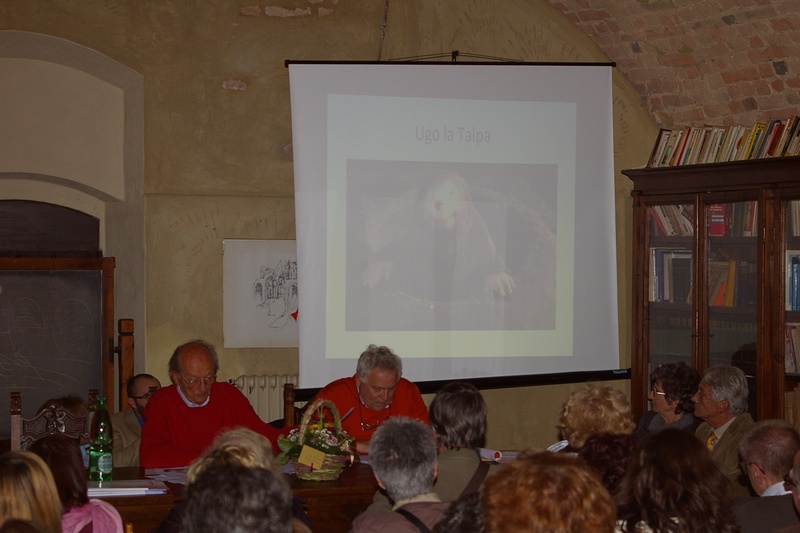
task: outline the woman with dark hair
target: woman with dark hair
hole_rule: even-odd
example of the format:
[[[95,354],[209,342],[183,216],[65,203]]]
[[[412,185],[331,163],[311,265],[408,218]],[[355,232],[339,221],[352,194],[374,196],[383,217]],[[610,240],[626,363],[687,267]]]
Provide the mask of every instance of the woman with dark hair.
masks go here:
[[[648,435],[640,442],[616,496],[618,522],[616,531],[631,533],[655,532],[696,533],[737,533],[739,529],[728,498],[729,480],[716,466],[706,448],[694,435],[676,428],[669,428],[659,432]]]
[[[612,496],[616,494],[617,490],[630,462],[635,447],[636,441],[632,435],[623,435],[607,433],[595,433],[588,437],[577,453],[578,457],[583,460],[590,469],[597,474],[606,488]]]
[[[701,422],[693,416],[695,405],[691,398],[697,392],[701,377],[696,370],[682,362],[659,365],[653,372],[651,376],[651,389],[648,394],[648,399],[651,403],[651,410],[643,415],[635,432],[635,437],[642,437],[649,433],[656,432],[669,427],[683,429],[693,434]]]
[[[469,383],[456,381],[445,385],[434,397],[429,407],[429,420],[435,436],[438,449],[438,473],[434,489],[441,501],[455,501],[461,496],[477,490],[485,478],[497,470],[496,463],[482,462],[478,454],[478,449],[484,446],[486,437],[486,428],[487,406],[479,390]],[[369,510],[392,509],[389,500],[383,491],[377,491]]]
[[[79,533],[85,531],[101,531],[105,533],[123,533],[123,524],[120,515],[112,505],[102,500],[88,498],[88,484],[78,445],[74,439],[57,434],[44,437],[31,444],[30,451],[41,457],[51,470],[62,506],[61,524],[63,533]]]

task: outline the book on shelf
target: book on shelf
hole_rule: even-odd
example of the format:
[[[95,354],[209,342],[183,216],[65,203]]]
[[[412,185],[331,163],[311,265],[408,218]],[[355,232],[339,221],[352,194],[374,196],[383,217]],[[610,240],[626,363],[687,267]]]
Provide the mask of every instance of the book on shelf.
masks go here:
[[[730,261],[723,261],[713,260],[709,262],[709,274],[708,278],[709,296],[708,305],[718,307],[725,306],[725,295],[727,288],[727,283],[730,266]]]
[[[670,130],[661,127],[656,142],[654,145],[649,158],[647,166],[652,167],[658,166],[658,162],[663,158],[664,151],[666,150],[667,141],[669,140]]]
[[[737,267],[736,261],[728,261],[728,274],[726,282],[724,297],[724,305],[727,307],[734,307],[735,297]]]
[[[788,322],[784,326],[784,344],[785,348],[784,352],[785,366],[785,372],[790,373],[796,373],[798,369],[797,364],[797,351],[800,347],[797,343],[799,334],[797,329],[800,324]]]
[[[715,237],[716,236],[720,237],[726,235],[725,204],[710,204],[708,207],[709,231],[709,236]]]
[[[685,303],[691,303],[692,269],[692,252],[684,248],[666,247],[653,247],[650,251],[649,301],[654,302]]]
[[[785,288],[785,303],[784,307],[786,311],[799,310],[794,307],[795,303],[793,299],[795,291],[795,272],[797,269],[796,265],[800,265],[800,250],[786,250],[785,265],[784,280]]]

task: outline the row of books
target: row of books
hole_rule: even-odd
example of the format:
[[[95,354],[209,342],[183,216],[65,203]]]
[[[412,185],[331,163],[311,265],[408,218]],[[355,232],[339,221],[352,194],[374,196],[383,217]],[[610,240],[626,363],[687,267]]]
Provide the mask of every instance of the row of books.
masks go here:
[[[793,116],[786,120],[776,119],[766,123],[755,123],[750,126],[739,125],[726,127],[707,125],[674,130],[661,128],[648,161],[647,167],[663,167],[776,157],[800,155],[800,117]]]
[[[757,235],[758,201],[752,201],[732,202],[721,204],[712,204],[708,206],[709,228],[709,237],[753,237]],[[677,236],[692,236],[694,232],[694,206],[690,204],[669,204],[665,205],[654,205],[649,208],[653,225],[652,230],[654,236],[666,237]],[[792,202],[793,210],[796,204],[800,205],[800,202]],[[800,218],[800,208],[798,208],[798,218]]]
[[[691,250],[679,248],[655,247],[650,249],[651,255],[650,260],[649,301],[654,302],[686,303],[691,304],[692,273],[693,263]]]
[[[714,307],[755,307],[757,298],[757,272],[756,263],[747,261],[721,260],[711,260],[709,264],[709,292],[708,305]]]
[[[785,275],[785,311],[800,311],[800,250],[786,250]]]

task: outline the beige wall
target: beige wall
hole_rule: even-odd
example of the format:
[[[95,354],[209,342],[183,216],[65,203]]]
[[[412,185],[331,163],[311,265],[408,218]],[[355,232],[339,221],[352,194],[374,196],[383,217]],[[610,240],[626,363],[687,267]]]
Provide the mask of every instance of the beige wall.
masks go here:
[[[166,361],[176,344],[200,336],[222,347],[222,238],[294,239],[294,217],[288,76],[283,64],[285,59],[352,60],[390,59],[459,50],[463,53],[531,61],[610,61],[597,46],[548,3],[540,0],[420,0],[388,1],[388,19],[384,21],[384,2],[354,0],[301,0],[243,7],[229,0],[133,0],[109,3],[104,0],[84,0],[64,6],[62,1],[29,0],[0,5],[0,29],[17,29],[65,38],[93,49],[142,74],[144,82],[144,204],[129,206],[131,217],[143,212],[144,272],[135,272],[125,290],[145,297],[141,303],[130,297],[131,315],[146,317],[136,323],[137,371],[148,371],[166,381]],[[613,80],[614,95],[617,237],[618,243],[621,368],[630,365],[630,185],[618,169],[644,165],[656,129],[629,83],[616,71]],[[490,407],[489,445],[504,448],[542,447],[556,440],[558,411],[565,396],[578,385],[486,391]],[[296,349],[221,349],[221,379],[248,373],[292,372],[298,370]],[[109,249],[114,250],[125,244],[121,231],[108,233]],[[118,228],[126,220],[119,216],[115,223]],[[627,381],[617,384],[627,392]]]

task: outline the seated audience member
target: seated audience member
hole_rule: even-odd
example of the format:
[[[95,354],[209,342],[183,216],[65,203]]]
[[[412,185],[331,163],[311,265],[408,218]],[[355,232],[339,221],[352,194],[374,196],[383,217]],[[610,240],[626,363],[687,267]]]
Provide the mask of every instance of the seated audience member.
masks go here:
[[[215,348],[205,341],[197,340],[185,343],[177,348],[170,359],[168,367],[172,384],[153,393],[145,409],[145,423],[142,429],[140,452],[141,467],[150,468],[181,467],[189,464],[211,445],[215,437],[225,429],[241,426],[249,428],[264,435],[272,442],[273,450],[277,450],[277,439],[281,432],[261,420],[245,396],[232,384],[216,382],[219,363]]]
[[[602,483],[612,496],[616,494],[619,484],[625,473],[632,457],[636,442],[635,438],[631,435],[618,435],[607,433],[595,433],[588,437],[583,445],[577,452],[578,457],[600,478]]]
[[[790,487],[791,489],[793,505],[796,511],[800,514],[800,451],[794,456],[793,467],[786,479],[786,485]],[[793,524],[793,525],[775,528],[772,533],[800,533],[800,525]]]
[[[743,434],[755,422],[747,411],[748,401],[748,386],[746,377],[743,371],[733,366],[712,366],[705,370],[697,391],[691,399],[695,404],[694,416],[704,421],[696,430],[695,435],[711,452],[711,456],[719,468],[731,481],[730,497],[749,496],[749,483],[740,468],[739,451],[739,442]]]
[[[406,417],[394,417],[380,426],[370,441],[370,462],[377,484],[385,489],[394,506],[392,511],[380,511],[368,510],[357,517],[352,526],[352,533],[382,532],[386,531],[416,533],[432,529],[443,516],[450,503],[440,501],[432,489],[437,472],[437,453],[435,440],[429,427],[417,420]]]
[[[223,433],[215,439],[212,445],[190,465],[187,474],[187,485],[191,485],[204,471],[215,467],[240,466],[269,470],[286,483],[282,476],[280,466],[275,462],[270,441],[262,435],[244,427],[237,427]],[[183,499],[177,506],[173,508],[158,528],[153,529],[150,533],[180,533],[186,510],[186,503]],[[293,497],[294,531],[298,533],[309,530],[310,525],[301,500]]]
[[[150,374],[138,374],[128,379],[126,386],[127,397],[126,401],[130,409],[121,411],[112,415],[113,438],[112,442],[113,452],[113,467],[139,467],[139,450],[141,438],[141,429],[144,422],[144,410],[152,393],[161,388],[160,382]]]
[[[463,382],[451,382],[442,388],[434,397],[429,408],[430,425],[436,438],[438,453],[438,474],[434,487],[434,491],[442,501],[454,501],[467,492],[474,492],[479,488],[486,476],[497,471],[497,463],[481,461],[478,451],[485,443],[487,406],[479,390],[469,383]],[[383,491],[378,491],[370,508],[374,510],[392,508]]]
[[[0,455],[0,524],[5,524],[16,519],[33,522],[45,533],[61,533],[61,505],[53,476],[44,461],[36,455],[28,451],[11,451]]]
[[[293,532],[292,517],[292,494],[286,482],[276,473],[266,469],[248,467],[240,465],[217,465],[202,471],[186,489],[186,509],[183,520],[184,532],[189,533],[201,533],[229,531],[239,533],[289,533]]]
[[[617,531],[631,533],[671,531],[690,532],[724,533],[738,531],[738,526],[730,506],[727,490],[730,482],[720,471],[703,445],[688,432],[673,427],[646,436],[640,442],[616,496],[618,522]]]
[[[635,437],[640,438],[648,433],[655,432],[668,427],[675,427],[689,431],[694,434],[700,422],[693,415],[695,405],[691,397],[697,392],[700,379],[698,371],[682,362],[659,365],[653,372],[651,376],[651,388],[648,394],[648,399],[651,404],[651,410],[643,415],[635,432]]]
[[[356,449],[360,454],[368,453],[368,443],[376,428],[392,416],[407,416],[428,423],[428,412],[417,386],[402,377],[402,360],[387,347],[383,346],[370,345],[359,357],[356,374],[351,377],[339,379],[327,385],[317,394],[317,398],[325,398],[334,403],[342,418],[342,428],[356,439]]]
[[[590,435],[601,432],[622,435],[632,434],[635,426],[629,401],[623,392],[613,387],[590,384],[571,393],[563,404],[560,420],[561,433],[563,440],[549,447],[547,451],[556,452],[563,451],[576,453]]]
[[[82,463],[79,450],[74,440],[60,435],[48,435],[34,442],[29,450],[42,458],[52,472],[63,512],[61,519],[62,533],[82,533],[86,531],[100,531],[107,533],[123,533],[123,522],[117,510],[110,504],[102,500],[88,498],[87,476]]]
[[[483,489],[484,528],[487,533],[527,532],[556,533],[609,533],[614,531],[615,519],[615,508],[612,498],[596,476],[577,458],[567,454],[540,452],[502,465],[498,473],[486,480]]]
[[[785,486],[784,480],[791,471],[795,454],[800,450],[800,436],[795,428],[783,420],[765,420],[752,425],[743,435],[739,445],[740,454],[742,458],[741,465],[748,477],[752,488],[759,497],[749,498],[738,498],[733,501],[732,507],[743,533],[767,531],[780,527],[800,524],[792,503],[791,490]]]

